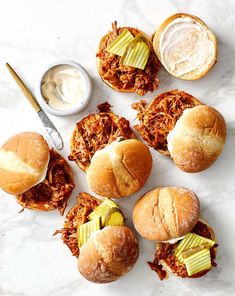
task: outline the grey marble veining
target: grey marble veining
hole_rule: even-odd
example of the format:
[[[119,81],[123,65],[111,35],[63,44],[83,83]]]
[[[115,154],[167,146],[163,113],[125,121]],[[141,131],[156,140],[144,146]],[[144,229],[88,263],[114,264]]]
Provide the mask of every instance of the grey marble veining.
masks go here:
[[[133,206],[138,197],[148,190],[161,185],[176,185],[188,187],[196,192],[200,198],[202,217],[214,226],[219,244],[217,261],[218,266],[203,278],[191,280],[180,279],[171,275],[168,280],[160,282],[154,273],[150,270],[145,262],[153,258],[155,244],[140,238],[140,257],[132,271],[116,282],[108,285],[95,285],[84,280],[77,271],[76,262],[58,236],[52,237],[54,230],[62,227],[63,219],[57,212],[44,213],[28,211],[18,214],[20,208],[12,197],[0,191],[0,296],[91,296],[131,296],[175,295],[206,296],[216,295],[220,296],[235,295],[235,257],[234,253],[235,237],[234,227],[235,221],[235,160],[234,156],[235,138],[235,20],[235,2],[231,0],[224,1],[214,0],[147,0],[126,1],[122,0],[50,1],[9,0],[1,1],[0,18],[1,37],[0,42],[0,113],[1,133],[0,142],[2,143],[10,136],[18,132],[30,130],[42,133],[49,140],[36,114],[23,96],[5,68],[3,63],[8,62],[16,69],[32,90],[41,68],[49,62],[59,59],[73,59],[81,63],[88,70],[93,82],[93,99],[82,113],[64,118],[59,118],[49,115],[62,134],[65,144],[62,154],[66,156],[69,151],[69,138],[75,122],[96,109],[98,103],[109,100],[114,107],[114,112],[126,117],[134,126],[136,114],[129,106],[139,97],[135,94],[125,94],[115,92],[102,83],[97,72],[95,62],[95,53],[99,40],[111,27],[111,22],[117,20],[120,25],[136,26],[151,35],[164,18],[177,11],[188,12],[202,18],[215,33],[219,40],[219,59],[213,70],[204,79],[189,82],[176,79],[162,69],[159,74],[161,81],[160,88],[152,94],[145,95],[148,102],[156,93],[175,88],[187,91],[208,104],[216,107],[224,114],[228,128],[228,136],[224,151],[216,163],[206,171],[196,174],[186,174],[177,169],[170,160],[151,150],[155,165],[145,187],[130,198],[120,200],[121,207],[128,218],[128,223],[132,228],[131,217]],[[68,209],[74,205],[77,192],[88,191],[84,174],[72,163],[77,187],[69,202]]]

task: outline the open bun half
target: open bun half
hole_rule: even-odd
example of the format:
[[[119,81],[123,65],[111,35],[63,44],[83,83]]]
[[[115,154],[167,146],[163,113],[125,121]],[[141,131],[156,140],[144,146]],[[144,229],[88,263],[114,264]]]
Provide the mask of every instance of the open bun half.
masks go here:
[[[186,80],[195,80],[204,77],[209,71],[217,61],[218,49],[217,39],[214,34],[201,19],[195,16],[188,14],[182,13],[178,13],[171,16],[164,21],[155,32],[153,40],[153,44],[154,50],[158,57],[161,62],[168,72],[174,76]],[[169,49],[163,58],[161,43],[163,36],[170,25],[177,26],[173,24],[178,20],[185,20],[185,19],[189,20],[189,25],[198,24],[199,28],[203,30],[206,37],[211,45],[211,50],[210,59],[205,57],[205,62],[210,61],[206,66],[197,67],[190,71],[185,66],[185,73],[181,72],[184,74],[177,73],[177,62],[180,66],[180,62],[186,54],[185,58],[192,59],[195,55],[195,59],[198,63],[199,58],[196,57],[206,50],[208,45],[205,40],[205,37],[203,37],[204,42],[199,43],[198,39],[201,33],[201,30],[195,30],[190,33],[187,29],[184,34],[182,33],[181,39],[179,35],[178,38],[181,42],[178,47],[171,45],[173,42],[170,38],[169,41]],[[167,38],[174,36],[172,33],[172,35],[168,32]],[[182,62],[182,71],[184,66]],[[172,64],[168,63],[172,60]],[[187,66],[189,69],[191,68]]]

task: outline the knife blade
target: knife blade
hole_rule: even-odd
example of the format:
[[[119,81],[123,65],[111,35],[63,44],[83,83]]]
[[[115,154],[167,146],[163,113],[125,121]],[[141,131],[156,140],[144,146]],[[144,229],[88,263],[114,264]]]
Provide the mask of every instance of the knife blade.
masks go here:
[[[52,141],[53,145],[59,150],[63,149],[63,140],[60,134],[56,128],[45,113],[44,112],[39,104],[36,99],[24,83],[15,71],[9,64],[10,63],[6,63],[6,66],[11,75],[18,85],[21,90],[32,106],[37,113],[45,128]]]

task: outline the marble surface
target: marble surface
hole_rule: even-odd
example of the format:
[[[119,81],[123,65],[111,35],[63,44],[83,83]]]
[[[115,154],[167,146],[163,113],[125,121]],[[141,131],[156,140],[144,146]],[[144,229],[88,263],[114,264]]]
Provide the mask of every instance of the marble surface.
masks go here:
[[[0,47],[0,124],[1,128],[0,139],[1,144],[10,136],[18,132],[31,130],[42,133],[49,140],[39,119],[21,93],[4,66],[5,61],[11,63],[33,91],[39,70],[48,63],[58,59],[72,59],[84,65],[92,78],[94,91],[91,101],[83,113],[65,118],[50,117],[61,132],[66,145],[62,152],[64,156],[68,155],[68,143],[75,122],[96,109],[98,103],[108,100],[114,106],[113,110],[135,123],[135,113],[129,106],[139,97],[134,94],[121,94],[112,90],[102,83],[97,73],[95,63],[95,53],[99,40],[108,30],[112,21],[117,20],[120,25],[136,26],[151,35],[164,18],[177,11],[188,12],[201,17],[216,34],[219,41],[219,59],[213,70],[203,79],[192,82],[177,80],[161,69],[160,74],[161,86],[155,93],[145,96],[149,100],[157,93],[176,88],[185,90],[221,111],[227,121],[228,133],[227,143],[222,154],[216,163],[206,171],[196,174],[186,174],[177,169],[170,160],[153,151],[154,167],[145,187],[131,198],[121,199],[120,204],[128,219],[128,224],[132,227],[130,218],[134,203],[144,192],[160,185],[175,185],[188,187],[197,193],[201,201],[202,217],[214,226],[219,244],[217,261],[218,267],[214,269],[206,276],[200,279],[186,280],[172,276],[166,281],[160,282],[154,273],[149,270],[146,261],[153,258],[154,244],[140,238],[140,256],[138,262],[130,273],[116,282],[106,285],[95,285],[84,280],[77,271],[76,260],[62,243],[59,236],[52,237],[54,230],[62,227],[63,219],[56,211],[45,213],[26,210],[19,215],[20,208],[12,196],[0,191],[0,296],[76,296],[106,296],[111,295],[115,296],[187,295],[193,296],[200,295],[235,295],[235,258],[234,254],[235,236],[234,232],[235,218],[235,163],[234,158],[235,136],[235,62],[234,58],[235,44],[235,2],[231,0],[224,1],[214,0],[175,0],[170,1],[162,0],[135,1],[115,0],[86,1],[70,0],[33,1],[27,0],[0,0],[0,26],[1,30]],[[68,209],[74,205],[76,195],[81,191],[88,191],[85,176],[76,166],[72,164],[76,182],[76,188],[73,195],[70,199]]]

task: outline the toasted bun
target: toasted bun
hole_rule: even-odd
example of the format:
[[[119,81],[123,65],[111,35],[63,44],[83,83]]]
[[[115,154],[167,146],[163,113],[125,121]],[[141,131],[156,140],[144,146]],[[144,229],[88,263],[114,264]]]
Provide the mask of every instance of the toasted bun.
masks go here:
[[[109,197],[114,197],[116,198],[128,196],[138,191],[145,183],[150,173],[152,166],[152,158],[148,147],[138,140],[132,139],[119,142],[114,142],[103,149],[96,152],[91,161],[91,164],[87,172],[87,181],[92,191],[102,196]]]
[[[45,179],[50,154],[48,145],[44,138],[39,134],[31,132],[24,132],[16,135],[7,140],[0,149],[0,187],[5,191],[12,194],[20,194],[26,191],[35,185],[39,183]]]
[[[149,240],[160,242],[169,240],[183,236],[190,231],[191,231],[197,222],[199,217],[200,207],[199,201],[195,193],[187,189],[178,187],[160,187],[148,192],[138,200],[134,208],[132,217],[134,225],[140,235]]]
[[[99,283],[108,283],[116,280],[131,270],[137,260],[139,252],[138,241],[135,235],[128,227],[120,226],[109,226],[100,231],[96,232],[81,249],[78,261],[78,268],[83,277],[92,282]]]
[[[217,61],[218,50],[217,39],[213,33],[201,19],[195,16],[188,14],[182,13],[178,13],[166,19],[160,26],[155,33],[153,40],[153,44],[154,50],[159,59],[168,72],[174,76],[186,80],[195,80],[204,77]],[[203,50],[203,49],[198,47],[198,39],[192,33],[191,36],[184,34],[184,44],[182,47],[182,40],[179,47],[175,47],[174,50],[178,49],[180,52],[170,50],[168,53],[168,58],[171,53],[171,58],[177,58],[172,65],[166,63],[163,59],[161,49],[161,39],[167,27],[168,26],[177,19],[181,18],[190,18],[193,22],[197,23],[203,28],[206,33],[207,38],[212,42],[213,46],[213,54],[211,57],[211,62],[206,67],[197,68],[191,71],[187,71],[185,68],[185,73],[181,75],[177,73],[177,68],[175,63],[179,62],[179,60],[183,58],[181,52],[186,54],[185,58],[190,57],[191,59],[196,55]],[[172,40],[170,40],[169,44],[172,44]],[[207,44],[205,44],[204,49],[206,49]],[[194,58],[197,59],[197,56]]]
[[[167,139],[169,152],[175,164],[183,171],[192,173],[204,170],[211,166],[220,154],[224,146],[226,138],[226,125],[223,116],[215,109],[206,105],[200,105],[193,108],[185,110],[172,131],[168,135]]]
[[[98,57],[97,56],[96,61],[97,69],[100,76],[103,81],[110,87],[120,92],[135,92],[135,90],[133,87],[127,88],[122,88],[118,87],[114,84],[113,84],[106,80],[102,74],[101,69],[100,62],[100,58]],[[152,42],[150,38],[143,32],[137,29],[138,28],[126,27],[122,27],[122,30],[125,29],[129,30],[134,37],[139,34],[140,34],[144,35],[149,41],[151,45],[152,43]],[[98,51],[99,52],[103,47],[105,43],[106,43],[110,33],[108,33],[102,38],[99,44]]]
[[[206,222],[200,218],[199,221],[200,221],[204,224],[206,224],[209,231],[211,235],[211,239],[214,241],[216,241],[216,238],[215,233],[212,227]],[[173,271],[169,265],[166,261],[162,259],[162,260],[159,261],[159,265],[160,263],[166,271],[173,273]],[[190,277],[191,278],[198,278],[203,276],[209,272],[210,270],[211,269],[207,270],[206,270],[196,274]],[[159,245],[157,243],[156,248],[157,251]],[[217,248],[216,247],[215,250],[215,254],[217,250]],[[179,276],[178,273],[177,276]]]

